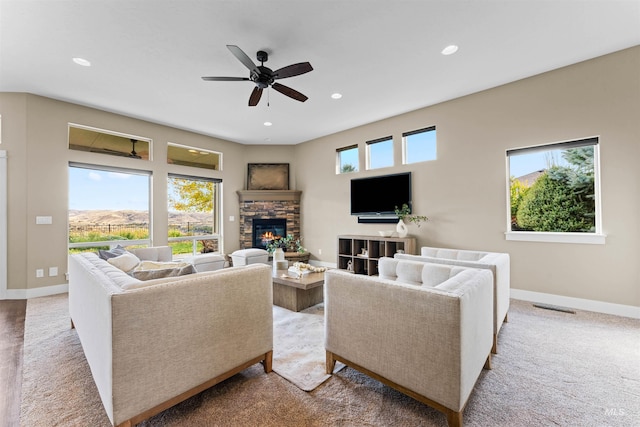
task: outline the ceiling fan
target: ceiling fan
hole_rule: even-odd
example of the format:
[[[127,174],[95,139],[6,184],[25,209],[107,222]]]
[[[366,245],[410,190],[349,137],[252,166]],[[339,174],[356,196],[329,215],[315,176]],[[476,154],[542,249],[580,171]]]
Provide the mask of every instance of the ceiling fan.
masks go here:
[[[124,153],[116,150],[105,148],[102,149],[97,152],[102,152],[123,157],[135,158],[136,159],[141,159],[141,157],[135,150],[135,144],[139,141],[135,139],[130,139],[130,140],[132,144],[132,151],[129,153]]]
[[[257,60],[262,64],[258,66],[237,46],[233,45],[226,45],[232,54],[250,70],[250,77],[201,77],[206,81],[253,81],[256,85],[250,96],[248,106],[256,106],[262,95],[263,89],[270,87],[283,94],[297,101],[304,102],[308,99],[308,97],[293,89],[274,81],[276,80],[296,76],[312,71],[313,69],[309,62],[296,63],[273,71],[269,68],[264,66],[264,62],[268,61],[268,53],[264,51],[257,51]]]

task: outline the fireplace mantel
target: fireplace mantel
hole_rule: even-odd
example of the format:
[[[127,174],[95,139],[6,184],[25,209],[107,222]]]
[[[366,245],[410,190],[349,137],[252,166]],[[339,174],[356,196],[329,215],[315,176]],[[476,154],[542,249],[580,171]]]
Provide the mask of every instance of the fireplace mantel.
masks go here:
[[[238,190],[237,193],[240,202],[257,201],[294,201],[299,202],[301,197],[301,191],[297,190]]]

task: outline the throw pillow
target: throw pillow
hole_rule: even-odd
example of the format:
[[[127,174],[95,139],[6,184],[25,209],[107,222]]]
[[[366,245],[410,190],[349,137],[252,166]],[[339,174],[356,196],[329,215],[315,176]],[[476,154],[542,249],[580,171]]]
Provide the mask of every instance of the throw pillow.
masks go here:
[[[107,259],[107,262],[121,270],[127,272],[133,269],[140,263],[140,259],[133,254],[128,252],[121,255]]]
[[[100,250],[98,251],[98,255],[101,259],[108,260],[109,258],[113,258],[122,255],[127,252],[125,248],[120,245],[117,245],[116,247],[110,250]]]

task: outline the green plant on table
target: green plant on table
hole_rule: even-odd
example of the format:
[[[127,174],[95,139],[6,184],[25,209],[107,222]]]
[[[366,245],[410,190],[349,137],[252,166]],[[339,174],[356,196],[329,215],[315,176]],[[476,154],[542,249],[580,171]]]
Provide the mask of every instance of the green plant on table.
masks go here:
[[[398,206],[395,206],[395,213],[401,221],[406,222],[404,223],[410,222],[414,222],[419,228],[422,221],[428,221],[429,219],[428,217],[421,215],[410,215],[410,210],[408,204],[404,203],[400,209]]]
[[[290,234],[285,237],[277,237],[271,241],[266,245],[266,249],[269,253],[273,253],[277,248],[281,248],[285,251],[302,253],[306,251],[301,242],[302,240],[301,238],[295,239],[293,235]]]

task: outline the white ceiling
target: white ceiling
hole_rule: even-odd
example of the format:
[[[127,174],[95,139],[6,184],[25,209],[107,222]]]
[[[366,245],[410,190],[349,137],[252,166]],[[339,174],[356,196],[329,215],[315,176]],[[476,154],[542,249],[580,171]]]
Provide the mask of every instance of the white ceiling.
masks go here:
[[[32,93],[135,117],[245,144],[295,144],[489,88],[640,44],[640,0],[486,0],[460,1],[271,0],[187,1],[130,0],[0,0],[0,91]],[[256,51],[265,50],[271,55],[265,65],[273,69],[308,60],[314,68],[310,73],[278,81],[310,97],[304,104],[271,90],[265,92],[257,107],[246,106],[254,83],[248,82],[205,82],[200,76],[248,76],[248,70],[226,48],[227,43],[239,46],[255,62]],[[459,44],[459,52],[446,57],[439,52],[448,44]],[[90,60],[92,67],[82,67],[72,63],[73,56]],[[329,96],[338,91],[344,98],[335,101]],[[264,121],[274,124],[265,128]]]

